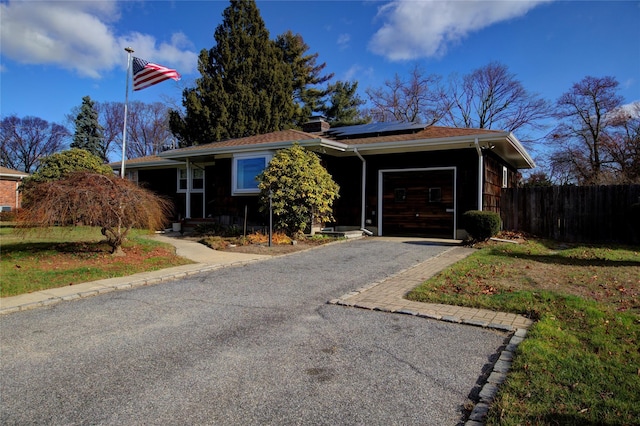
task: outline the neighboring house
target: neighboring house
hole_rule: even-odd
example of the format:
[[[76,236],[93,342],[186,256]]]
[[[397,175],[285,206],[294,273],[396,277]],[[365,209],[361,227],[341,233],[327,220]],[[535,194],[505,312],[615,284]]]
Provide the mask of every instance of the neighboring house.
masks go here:
[[[22,180],[30,174],[0,166],[0,211],[12,211],[21,207],[21,195],[18,188]]]
[[[172,198],[176,206],[176,218],[211,218],[223,224],[241,224],[246,210],[249,222],[264,224],[266,216],[258,211],[258,192],[256,175],[262,171],[276,151],[296,143],[318,154],[326,168],[340,187],[340,197],[334,204],[335,223],[327,224],[338,230],[365,228],[376,235],[409,235],[463,239],[465,233],[460,224],[462,214],[469,210],[487,210],[499,212],[501,188],[516,186],[518,169],[534,168],[534,162],[517,138],[509,132],[478,129],[436,127],[410,123],[378,123],[343,127],[331,129],[323,119],[315,118],[303,127],[303,131],[287,130],[167,151],[155,156],[131,160],[126,163],[127,174],[150,189]],[[113,169],[118,170],[121,164],[113,163]]]

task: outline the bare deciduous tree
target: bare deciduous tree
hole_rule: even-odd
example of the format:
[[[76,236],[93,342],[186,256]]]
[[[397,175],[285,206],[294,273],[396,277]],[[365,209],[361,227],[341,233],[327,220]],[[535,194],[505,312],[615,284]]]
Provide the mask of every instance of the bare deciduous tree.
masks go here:
[[[441,77],[435,74],[427,75],[416,65],[412,70],[407,80],[403,80],[397,73],[392,80],[386,80],[383,87],[366,89],[366,93],[372,106],[368,112],[374,121],[379,122],[395,121],[406,122],[420,122],[429,125],[433,125],[443,118],[447,112],[448,106],[445,92],[441,85]]]
[[[61,224],[72,225],[80,223],[101,227],[114,255],[124,255],[121,246],[132,227],[155,230],[163,227],[171,210],[170,202],[127,180],[113,176],[84,172],[79,172],[58,180],[36,183],[29,187],[22,210],[18,216],[19,225],[23,227],[48,227]]]
[[[176,147],[175,139],[169,128],[168,116],[169,108],[168,104],[162,102],[146,103],[138,101],[133,101],[128,103],[127,132],[127,158],[137,158],[150,155],[154,155],[170,147]],[[103,128],[104,144],[103,148],[107,156],[115,153],[120,159],[122,143],[124,115],[124,102],[104,102],[96,104],[100,124]],[[67,118],[72,123],[80,108],[74,108]]]
[[[174,138],[169,126],[169,121],[168,108],[162,103],[157,102],[149,104],[138,102],[132,102],[129,106],[127,146],[127,158],[135,158],[158,154],[172,145]]]
[[[121,153],[122,138],[124,114],[124,104],[121,102],[102,102],[95,105],[99,115],[99,121],[103,129],[104,145],[105,155],[108,156],[112,153]]]
[[[552,132],[552,142],[556,145],[555,154],[552,161],[558,167],[562,163],[572,171],[573,179],[578,184],[593,184],[610,183],[610,169],[614,161],[606,148],[606,142],[611,140],[611,132],[615,126],[614,116],[624,100],[616,93],[619,84],[615,78],[608,76],[599,78],[588,76],[579,82],[574,84],[572,88],[557,100],[555,116],[560,122]]]
[[[550,108],[548,102],[534,94],[528,92],[514,74],[510,73],[507,66],[496,62],[492,62],[460,78],[454,75],[450,79],[449,102],[451,106],[444,121],[446,124],[457,127],[491,129],[502,130],[511,132],[525,128],[540,129],[542,121],[550,116]]]
[[[14,115],[4,118],[0,123],[0,164],[8,168],[25,172],[31,173],[37,170],[40,159],[52,154],[63,148],[70,134],[66,128],[56,123],[50,123],[40,118],[28,116],[22,119]]]
[[[612,126],[603,138],[603,149],[611,160],[610,168],[613,176],[613,181],[618,184],[633,183],[640,183],[640,102],[636,102],[619,108],[607,117],[607,122]]]

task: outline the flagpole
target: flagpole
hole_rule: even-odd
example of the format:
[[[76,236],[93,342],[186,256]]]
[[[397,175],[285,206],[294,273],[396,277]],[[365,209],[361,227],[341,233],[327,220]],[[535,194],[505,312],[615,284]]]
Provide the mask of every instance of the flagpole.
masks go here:
[[[121,178],[125,179],[125,171],[126,149],[127,123],[128,96],[129,88],[130,73],[131,63],[131,54],[135,51],[130,47],[126,47],[124,50],[128,53],[127,64],[126,89],[124,109],[124,123],[123,127],[122,148],[121,174]]]

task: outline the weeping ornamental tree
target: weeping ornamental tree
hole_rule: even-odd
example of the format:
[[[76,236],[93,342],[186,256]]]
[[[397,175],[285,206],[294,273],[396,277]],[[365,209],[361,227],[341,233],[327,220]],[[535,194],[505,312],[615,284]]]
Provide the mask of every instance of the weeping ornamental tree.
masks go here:
[[[124,255],[121,247],[132,227],[153,230],[161,229],[166,223],[171,210],[171,203],[127,180],[119,178],[112,174],[108,175],[86,172],[71,173],[60,179],[32,183],[28,189],[28,196],[17,219],[20,227],[48,227],[60,225],[75,225],[80,223],[100,227],[114,255]]]
[[[339,187],[333,180],[331,176],[321,164],[318,156],[296,144],[289,148],[280,150],[274,156],[264,171],[258,177],[260,191],[261,211],[269,211],[269,201],[271,196],[275,227],[290,236],[297,237],[303,234],[306,228],[312,225],[312,221],[319,222],[333,221],[332,208],[334,200],[338,198]]]

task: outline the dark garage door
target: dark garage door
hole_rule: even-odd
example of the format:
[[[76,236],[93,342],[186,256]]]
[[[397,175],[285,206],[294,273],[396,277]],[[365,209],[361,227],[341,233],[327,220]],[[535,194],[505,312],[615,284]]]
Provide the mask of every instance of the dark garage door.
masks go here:
[[[408,235],[441,238],[454,238],[454,180],[455,176],[453,168],[444,170],[396,171],[383,173],[382,228],[382,235]]]

